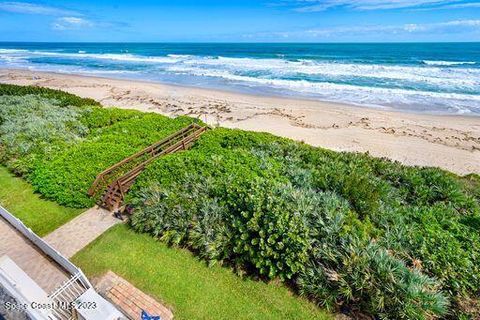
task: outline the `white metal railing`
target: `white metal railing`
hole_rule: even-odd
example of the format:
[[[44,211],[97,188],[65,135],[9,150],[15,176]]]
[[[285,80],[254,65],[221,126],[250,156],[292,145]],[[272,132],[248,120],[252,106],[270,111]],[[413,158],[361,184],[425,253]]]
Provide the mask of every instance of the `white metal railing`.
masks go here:
[[[51,294],[49,296],[52,300],[60,298],[64,295],[69,298],[69,302],[74,300],[85,291],[89,288],[84,287],[81,282],[78,282],[81,276],[80,274],[76,274],[66,281],[61,285]]]
[[[28,313],[35,319],[47,319],[46,316],[51,320],[66,320],[77,319],[77,313],[75,309],[73,303],[88,290],[95,290],[83,272],[60,253],[41,238],[35,234],[32,230],[24,225],[22,221],[12,215],[4,208],[0,205],[0,217],[2,217],[16,229],[25,237],[31,241],[37,248],[70,273],[71,277],[51,293],[48,297],[50,302],[53,302],[55,306],[48,315],[40,313],[36,310],[27,309]],[[27,303],[31,303],[12,286],[12,279],[4,278],[0,272],[0,284],[4,285],[8,291],[21,301]],[[112,304],[103,299],[101,303],[103,307],[98,308],[104,310],[106,305],[110,307],[109,311],[110,315],[114,315],[116,319],[127,319]],[[98,314],[87,319],[102,319],[105,315]]]
[[[0,215],[12,225],[16,229],[24,236],[32,242],[39,249],[46,255],[52,259],[61,266],[72,275],[80,274],[79,279],[82,283],[82,284],[88,288],[92,287],[91,283],[79,268],[73,264],[65,257],[41,238],[37,235],[20,220],[14,216],[1,206],[0,207]]]
[[[75,274],[56,289],[49,297],[55,307],[52,311],[54,316],[60,319],[70,319],[74,318],[74,307],[72,303],[76,301],[84,292],[88,290],[83,284],[80,280],[82,275],[78,274]]]

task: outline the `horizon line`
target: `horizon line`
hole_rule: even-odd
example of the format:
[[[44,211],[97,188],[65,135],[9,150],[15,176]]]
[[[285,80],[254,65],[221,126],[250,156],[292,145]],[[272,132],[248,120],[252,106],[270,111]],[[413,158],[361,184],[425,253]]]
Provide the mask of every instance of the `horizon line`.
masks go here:
[[[320,42],[298,41],[286,41],[282,42],[276,41],[203,41],[24,41],[0,40],[0,43],[47,43],[70,44],[101,44],[105,43],[116,44],[421,44],[428,43],[432,44],[439,43],[437,44],[446,43],[480,43],[480,40],[476,41],[388,41],[384,42],[374,41],[338,41]]]

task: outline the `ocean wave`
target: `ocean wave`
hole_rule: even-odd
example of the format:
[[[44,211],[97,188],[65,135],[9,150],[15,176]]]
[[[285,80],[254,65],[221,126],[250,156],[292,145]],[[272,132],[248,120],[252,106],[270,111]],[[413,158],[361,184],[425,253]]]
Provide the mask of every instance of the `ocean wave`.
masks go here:
[[[446,66],[465,65],[474,65],[477,63],[473,61],[443,61],[427,60],[423,60],[422,62],[427,65],[438,66]]]
[[[180,54],[168,54],[167,57],[173,58],[175,59],[179,59],[181,60],[188,59],[196,57],[192,55]]]
[[[230,81],[243,83],[241,84],[254,87],[259,85],[280,90],[287,90],[293,93],[301,93],[321,98],[322,100],[342,102],[358,105],[367,105],[375,107],[381,107],[399,105],[409,106],[416,105],[435,106],[440,109],[454,109],[456,113],[480,113],[480,95],[412,90],[405,89],[391,88],[368,87],[355,85],[330,83],[328,82],[313,82],[302,80],[267,79],[247,76],[235,75],[224,71],[208,70],[197,70],[193,72],[196,76],[215,77],[219,77]],[[192,70],[188,70],[188,74],[192,74]],[[176,71],[181,73],[181,68]]]
[[[161,80],[164,75],[181,75],[185,78],[203,77],[197,83],[214,78],[216,83],[224,83],[226,87],[268,88],[281,94],[285,91],[293,95],[312,96],[331,101],[338,101],[360,105],[380,106],[403,105],[413,105],[430,106],[455,112],[469,112],[480,113],[480,69],[473,62],[435,61],[425,60],[422,65],[401,65],[328,61],[305,59],[290,60],[278,55],[274,58],[207,56],[180,54],[169,54],[161,56],[146,56],[129,53],[87,53],[81,50],[70,52],[39,50],[5,49],[0,49],[0,64],[49,71],[103,75],[116,75],[140,79]],[[465,67],[454,67],[458,64],[465,64]]]
[[[31,51],[32,54],[38,56],[51,56],[62,57],[79,58],[83,58],[103,60],[110,60],[128,62],[154,63],[175,63],[179,60],[171,57],[149,57],[136,55],[127,53],[123,54],[103,53],[69,53],[37,51]]]
[[[319,76],[341,79],[348,78],[354,79],[359,77],[375,79],[379,81],[398,80],[410,83],[421,83],[434,86],[473,90],[480,85],[480,68],[455,68],[449,69],[441,68],[438,63],[444,63],[444,67],[451,63],[469,63],[467,62],[430,61],[431,64],[413,66],[399,65],[363,64],[329,61],[318,61],[305,59],[291,60],[280,58],[273,58],[269,59],[215,56],[200,56],[181,54],[169,54],[165,56],[145,56],[126,53],[86,53],[80,50],[76,53],[44,51],[32,51],[12,49],[0,49],[0,54],[13,55],[21,54],[23,58],[30,56],[35,57],[58,57],[76,59],[108,60],[118,62],[148,64],[157,64],[160,68],[164,65],[167,70],[169,65],[179,65],[192,66],[192,69],[197,68],[225,70],[238,74],[255,73],[261,73],[280,78],[301,76],[305,78]]]
[[[480,95],[452,93],[436,92],[422,91],[393,88],[368,87],[345,84],[340,84],[325,82],[312,82],[304,80],[269,79],[246,76],[237,75],[226,72],[211,70],[199,70],[193,71],[189,68],[186,73],[193,73],[198,76],[219,77],[229,80],[240,81],[250,83],[257,83],[265,85],[269,85],[291,89],[297,89],[308,90],[313,89],[315,93],[320,93],[325,89],[342,91],[347,89],[367,91],[370,92],[392,93],[404,95],[422,95],[441,98],[451,98],[463,100],[472,100],[480,103]],[[180,68],[176,69],[171,69],[181,72],[186,70]]]
[[[175,63],[180,60],[173,57],[165,56],[152,56],[150,57],[137,55],[126,53],[122,54],[108,53],[85,53],[85,51],[80,50],[76,53],[64,52],[59,52],[35,50],[6,49],[5,49],[0,49],[0,54],[22,54],[23,57],[58,57],[62,58],[85,59],[89,59],[106,60],[130,62],[153,63]]]
[[[217,69],[225,68],[228,70],[236,72],[263,72],[272,74],[272,76],[281,76],[286,77],[296,75],[317,76],[325,76],[337,78],[348,78],[361,77],[379,79],[388,79],[427,83],[440,86],[468,87],[473,88],[480,86],[480,69],[472,68],[463,69],[445,70],[441,68],[416,66],[398,66],[375,64],[361,64],[330,62],[323,62],[311,60],[303,60],[293,61],[281,59],[267,59],[214,57],[197,57],[183,61],[183,64],[190,65],[194,65],[198,67],[213,67]]]
[[[98,70],[83,68],[85,67],[71,66],[54,67],[47,65],[43,65],[41,66],[28,66],[27,69],[34,71],[52,72],[70,74],[75,74],[97,76],[130,76],[134,77],[140,75],[138,71],[126,70]]]

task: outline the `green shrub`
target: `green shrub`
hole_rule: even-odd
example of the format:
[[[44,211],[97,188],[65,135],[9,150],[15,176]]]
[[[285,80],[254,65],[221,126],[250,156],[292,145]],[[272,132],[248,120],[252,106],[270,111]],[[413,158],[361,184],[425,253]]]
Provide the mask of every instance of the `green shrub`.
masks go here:
[[[285,279],[299,277],[298,287],[301,292],[332,308],[341,305],[355,306],[380,317],[401,318],[429,318],[446,314],[449,300],[456,302],[460,296],[475,297],[478,286],[478,266],[480,242],[478,235],[479,212],[474,179],[468,180],[438,169],[406,167],[398,163],[361,154],[337,153],[312,147],[269,135],[226,129],[215,129],[205,134],[190,152],[159,159],[142,174],[130,198],[137,208],[132,220],[135,229],[149,233],[170,243],[188,246],[211,263],[225,262],[254,274]],[[452,314],[459,314],[459,305],[455,303],[450,306]],[[342,284],[330,281],[329,277],[342,276]],[[212,216],[206,215],[205,221],[199,213],[206,210],[214,212]],[[153,187],[157,196],[145,196]],[[283,252],[286,242],[291,251]],[[155,204],[150,203],[149,198],[156,199]],[[272,236],[270,243],[264,241]],[[191,240],[194,232],[196,241]],[[295,250],[297,254],[289,256]]]
[[[134,110],[112,108],[106,109],[99,107],[95,108],[90,108],[82,114],[81,122],[89,128],[92,129],[97,129],[111,126],[121,121],[127,120],[133,118],[139,118],[143,114],[138,111]]]
[[[100,172],[136,152],[191,123],[192,119],[185,117],[179,117],[174,120],[161,115],[111,109],[99,109],[89,113],[85,117],[83,122],[93,127],[90,133],[82,142],[70,147],[59,153],[49,161],[37,166],[30,178],[35,189],[47,198],[66,206],[80,208],[92,206],[96,200],[88,196],[87,191]],[[93,117],[93,120],[89,119],[89,115]],[[101,124],[105,126],[98,127]]]
[[[439,285],[435,280],[424,275],[416,269],[411,270],[400,260],[393,256],[385,249],[368,239],[363,231],[351,228],[352,217],[348,202],[333,193],[310,194],[315,210],[309,210],[306,216],[308,222],[312,244],[309,256],[310,260],[297,278],[297,283],[300,293],[313,299],[329,309],[334,309],[338,305],[347,305],[352,309],[377,315],[381,318],[410,319],[425,319],[445,314],[447,307],[447,299],[439,290]]]
[[[222,263],[227,259],[232,250],[227,247],[230,241],[231,228],[225,222],[225,218],[228,214],[225,209],[216,199],[207,197],[209,178],[204,180],[187,182],[189,189],[178,188],[173,192],[164,192],[159,185],[153,185],[148,188],[142,188],[136,199],[136,213],[131,219],[131,224],[137,231],[146,232],[170,244],[187,245],[211,264]],[[186,197],[190,197],[196,201],[181,201]]]
[[[443,315],[447,312],[448,300],[439,290],[437,282],[415,269],[410,269],[401,261],[392,256],[383,248],[371,242],[367,244],[354,240],[344,241],[336,245],[333,251],[330,244],[316,251],[312,260],[300,275],[298,281],[299,289],[302,294],[314,299],[324,306],[331,308],[336,305],[346,303],[367,313],[374,314],[383,319],[429,319]]]
[[[480,234],[477,229],[472,228],[473,224],[464,224],[465,217],[459,216],[454,207],[439,203],[432,206],[403,208],[393,212],[386,212],[381,218],[380,224],[388,227],[388,232],[386,232],[381,241],[386,247],[394,250],[398,256],[416,263],[417,267],[421,267],[426,272],[443,280],[443,289],[453,295],[476,291],[480,286],[480,266],[477,262],[480,256]]]
[[[301,268],[306,260],[306,251],[308,247],[307,230],[301,217],[293,188],[282,184],[282,178],[276,184],[266,184],[268,180],[259,177],[276,177],[278,168],[275,162],[268,162],[243,151],[222,153],[192,157],[193,152],[171,155],[147,169],[137,183],[135,197],[136,213],[132,218],[132,224],[137,230],[147,232],[170,243],[189,246],[210,261],[215,260],[228,263],[237,269],[250,272],[255,269],[258,274],[271,278],[289,278]],[[193,175],[193,171],[205,172],[203,176]],[[152,185],[148,181],[159,181]]]
[[[73,106],[77,107],[92,106],[101,106],[101,104],[93,99],[87,98],[82,98],[78,96],[59,90],[42,87],[32,86],[22,86],[10,84],[0,84],[0,96],[15,96],[34,95],[41,96],[45,98],[58,100],[61,106]]]
[[[288,185],[283,185],[257,179],[246,184],[233,183],[227,186],[226,202],[228,215],[233,231],[232,241],[234,254],[236,255],[235,262],[237,266],[250,266],[258,271],[262,275],[272,278],[279,277],[283,280],[289,279],[302,269],[307,259],[307,252],[309,245],[307,234],[308,230],[300,211],[298,200],[302,195]]]
[[[23,175],[28,173],[39,158],[47,159],[63,149],[79,141],[88,133],[88,129],[79,121],[82,111],[75,107],[62,108],[57,100],[53,100],[33,95],[23,96],[0,96],[0,144],[2,148],[1,159],[18,174]]]
[[[463,177],[462,177],[461,181],[464,185],[466,189],[470,191],[470,192],[476,199],[478,204],[480,201],[480,175],[476,174],[470,174]]]

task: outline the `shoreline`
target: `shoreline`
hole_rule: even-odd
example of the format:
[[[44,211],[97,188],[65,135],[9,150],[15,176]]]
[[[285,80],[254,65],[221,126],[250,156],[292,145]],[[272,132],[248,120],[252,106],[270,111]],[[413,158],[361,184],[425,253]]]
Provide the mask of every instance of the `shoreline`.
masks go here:
[[[131,80],[94,76],[0,68],[0,82],[23,85],[38,85],[66,91],[82,96],[96,99],[104,105],[159,113],[170,116],[186,115],[199,118],[211,125],[255,131],[263,131],[337,151],[368,152],[373,156],[389,158],[410,165],[437,166],[459,174],[480,173],[480,117],[473,115],[441,114],[419,113],[370,107],[354,106],[346,104],[290,97],[266,96],[212,89],[166,84],[144,80]]]
[[[33,69],[11,68],[7,68],[0,66],[0,75],[7,71],[18,72],[20,73],[25,72],[63,76],[74,76],[97,79],[101,79],[106,81],[115,80],[147,84],[156,84],[160,86],[170,87],[188,90],[195,90],[209,92],[215,92],[219,94],[234,95],[249,96],[253,98],[266,98],[299,101],[310,103],[312,102],[320,104],[333,105],[346,108],[357,108],[384,112],[404,114],[447,117],[453,117],[480,118],[480,113],[449,113],[429,111],[417,111],[413,109],[396,109],[392,107],[386,106],[365,105],[327,100],[323,100],[315,97],[301,96],[296,97],[291,95],[283,95],[271,93],[266,93],[242,92],[242,90],[218,88],[212,87],[206,87],[184,84],[172,83],[146,79],[138,79],[126,77],[110,77],[106,75],[91,75],[87,73],[74,73],[51,71],[45,71]]]

